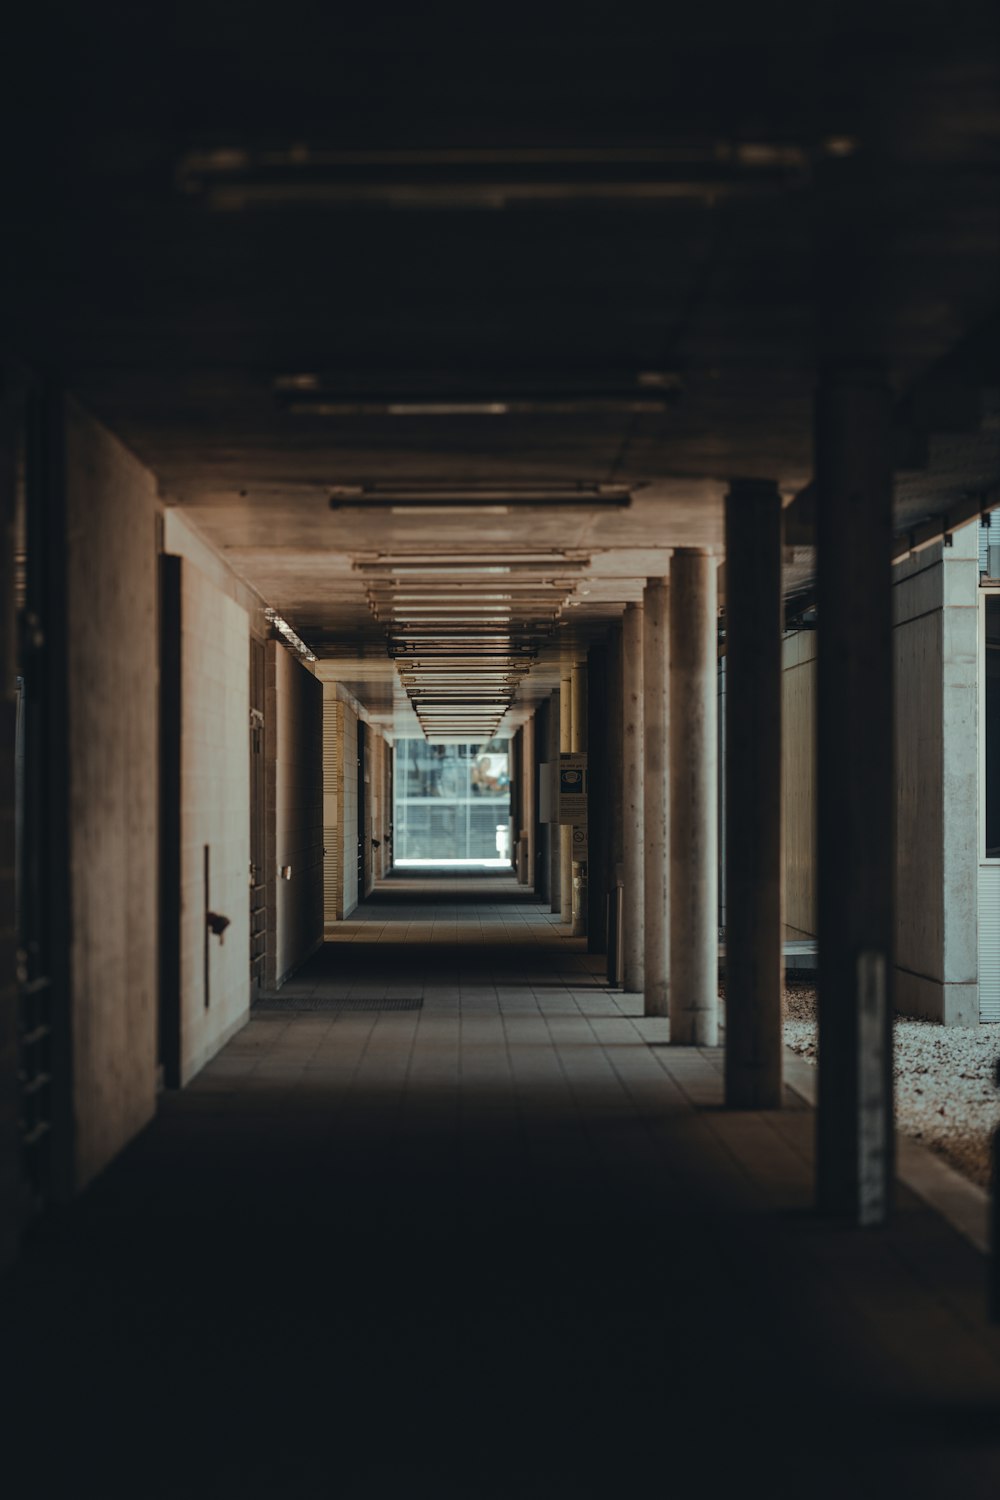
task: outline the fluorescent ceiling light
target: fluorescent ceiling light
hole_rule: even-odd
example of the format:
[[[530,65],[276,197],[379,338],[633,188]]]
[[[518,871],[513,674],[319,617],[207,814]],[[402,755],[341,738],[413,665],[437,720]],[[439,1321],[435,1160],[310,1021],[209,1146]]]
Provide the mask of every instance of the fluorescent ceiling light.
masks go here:
[[[559,571],[564,569],[575,570],[589,564],[590,554],[529,550],[522,552],[486,549],[475,552],[443,552],[429,555],[425,552],[382,554],[375,557],[358,557],[354,563],[355,570],[365,573],[378,572],[392,575],[419,570],[435,572],[455,569],[472,571],[481,567],[536,567]]]
[[[597,505],[616,508],[627,507],[637,486],[594,481],[502,482],[473,480],[456,482],[374,483],[334,485],[328,490],[331,509],[346,506],[361,508],[389,507],[404,512],[429,508],[436,512],[458,509],[480,514],[495,506],[505,513],[512,507]],[[674,378],[664,372],[642,372],[635,379],[640,389],[662,388]],[[312,376],[318,383],[322,377]]]
[[[465,600],[459,603],[452,604],[432,601],[426,603],[400,604],[391,604],[386,612],[392,615],[402,614],[407,617],[435,614],[444,615],[461,615],[466,616],[479,614],[510,615],[511,606],[503,604],[479,604]]]
[[[525,599],[538,598],[567,597],[576,591],[577,579],[558,580],[546,577],[516,578],[505,579],[497,585],[484,585],[480,580],[464,580],[458,576],[436,581],[421,582],[420,578],[403,580],[376,580],[369,583],[366,597],[377,602],[418,601],[451,601],[460,602],[470,597],[483,600],[494,599],[521,602]]]
[[[492,505],[457,504],[453,506],[424,504],[410,505],[393,504],[390,508],[391,514],[406,515],[477,514],[506,515],[510,513],[510,507],[503,505]]]
[[[676,403],[674,392],[649,392],[630,394],[612,392],[505,395],[500,393],[484,399],[426,397],[413,395],[403,398],[343,396],[339,398],[290,399],[282,407],[288,415],[318,418],[353,418],[376,417],[408,418],[538,416],[602,416],[661,415]],[[575,504],[614,506],[614,501],[588,501],[580,499]]]
[[[274,630],[289,646],[306,660],[315,662],[318,658],[282,617],[273,608],[266,608],[264,612]]]
[[[179,191],[198,198],[214,212],[274,211],[325,208],[335,211],[524,211],[551,206],[608,209],[624,204],[653,206],[677,201],[712,202],[733,197],[772,197],[800,189],[810,181],[814,164],[826,155],[852,155],[859,145],[852,135],[831,135],[816,147],[780,140],[745,141],[705,134],[700,140],[641,147],[575,147],[344,149],[295,141],[281,147],[211,146],[187,150],[176,164],[175,179]]]

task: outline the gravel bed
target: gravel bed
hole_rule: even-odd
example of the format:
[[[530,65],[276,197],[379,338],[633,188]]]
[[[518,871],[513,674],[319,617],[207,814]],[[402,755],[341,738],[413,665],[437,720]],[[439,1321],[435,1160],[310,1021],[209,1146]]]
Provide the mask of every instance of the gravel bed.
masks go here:
[[[989,1186],[992,1136],[1000,1123],[1000,1096],[993,1080],[1000,1051],[1000,1026],[946,1027],[930,1021],[899,1017],[895,1021],[894,1069],[897,1128],[943,1157],[951,1166],[982,1187]],[[817,1057],[816,990],[811,984],[789,982],[784,993],[784,1039],[792,1051],[815,1065]]]
[[[993,1134],[1000,1125],[1000,1094],[994,1082],[1000,1053],[1000,1026],[948,1027],[929,1021],[897,1016],[894,1026],[894,1073],[897,1128],[944,1158],[952,1167],[983,1188],[989,1188]],[[783,996],[784,1040],[789,1049],[815,1067],[817,1060],[816,988],[810,981],[787,981]],[[720,984],[720,999],[725,1000],[725,984]]]

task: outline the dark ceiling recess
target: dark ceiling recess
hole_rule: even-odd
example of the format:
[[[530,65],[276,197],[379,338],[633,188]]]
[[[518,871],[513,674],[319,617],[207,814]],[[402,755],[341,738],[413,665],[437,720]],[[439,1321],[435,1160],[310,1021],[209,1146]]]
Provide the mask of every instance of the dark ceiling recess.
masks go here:
[[[785,588],[800,597],[814,575],[810,505],[815,383],[830,360],[877,362],[899,399],[894,527],[909,550],[995,503],[1000,466],[996,324],[1000,254],[1000,13],[995,0],[844,0],[811,6],[780,0],[693,6],[534,7],[527,28],[474,6],[420,7],[259,6],[223,0],[174,0],[160,29],[127,0],[93,0],[53,25],[47,6],[16,6],[10,19],[9,223],[0,239],[6,346],[63,385],[154,474],[161,491],[362,702],[414,732],[406,686],[518,684],[508,724],[515,724],[668,565],[671,547],[721,547],[723,501],[732,475],[767,476],[789,496]]]

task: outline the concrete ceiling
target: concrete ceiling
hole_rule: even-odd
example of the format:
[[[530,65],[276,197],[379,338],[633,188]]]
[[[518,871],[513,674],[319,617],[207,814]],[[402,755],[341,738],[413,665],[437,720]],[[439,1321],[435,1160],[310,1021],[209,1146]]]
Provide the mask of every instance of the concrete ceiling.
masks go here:
[[[4,305],[5,338],[18,353],[68,384],[155,471],[164,494],[385,724],[414,724],[385,643],[392,575],[371,565],[410,554],[483,562],[492,553],[568,554],[574,566],[557,571],[423,579],[430,600],[489,579],[539,583],[533,672],[517,686],[515,718],[683,545],[721,546],[721,499],[731,475],[772,477],[790,498],[811,480],[811,396],[821,361],[843,355],[883,360],[900,398],[900,525],[946,507],[965,488],[999,479],[996,424],[940,430],[941,402],[910,398],[935,382],[1000,307],[1000,34],[993,4],[700,5],[691,15],[631,5],[484,15],[478,7],[407,7],[366,18],[316,6],[175,5],[162,18],[102,1],[66,13],[54,47],[48,15],[19,15],[12,44],[10,199],[22,208],[0,251],[15,296]],[[387,498],[422,485],[447,494],[451,508],[394,511]],[[996,369],[996,340],[970,376],[977,401]],[[597,507],[596,485],[623,486],[631,505]],[[522,504],[530,486],[549,486],[548,503]],[[571,485],[587,487],[585,505],[566,504]],[[469,638],[499,631],[462,620]],[[411,627],[429,606],[413,597]]]

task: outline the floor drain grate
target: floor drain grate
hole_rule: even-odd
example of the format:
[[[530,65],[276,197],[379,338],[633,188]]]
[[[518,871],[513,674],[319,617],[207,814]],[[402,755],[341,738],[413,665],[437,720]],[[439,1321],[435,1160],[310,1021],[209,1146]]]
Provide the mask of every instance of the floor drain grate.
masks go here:
[[[420,997],[372,997],[338,998],[318,996],[263,997],[256,1002],[253,1009],[257,1011],[279,1012],[397,1012],[422,1010],[424,1000]]]

